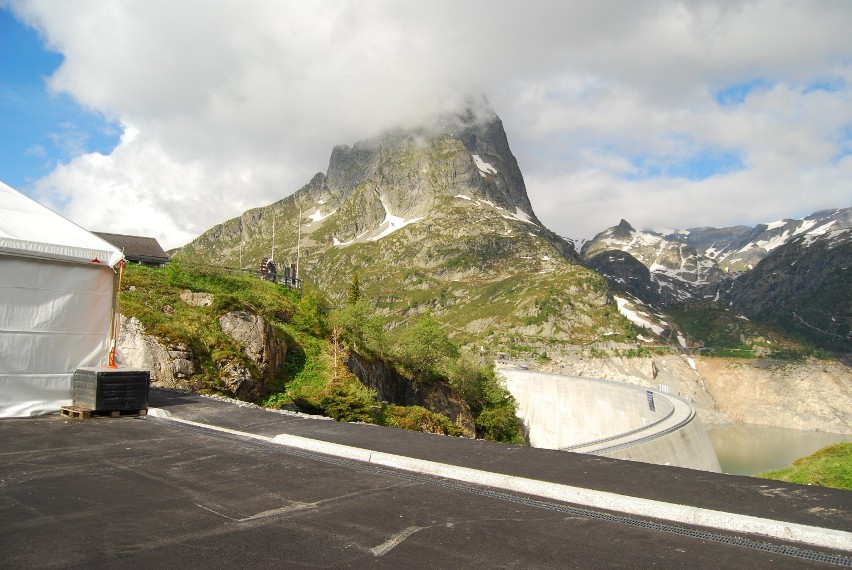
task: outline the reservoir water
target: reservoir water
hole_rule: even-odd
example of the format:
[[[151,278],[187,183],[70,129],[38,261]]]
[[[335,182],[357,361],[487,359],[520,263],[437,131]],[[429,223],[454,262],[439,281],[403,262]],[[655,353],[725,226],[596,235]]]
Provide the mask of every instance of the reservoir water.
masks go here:
[[[749,424],[732,424],[718,427],[708,427],[707,432],[718,457],[723,473],[742,475],[752,475],[785,467],[797,459],[807,456],[824,447],[836,443],[852,441],[852,435],[800,430]]]

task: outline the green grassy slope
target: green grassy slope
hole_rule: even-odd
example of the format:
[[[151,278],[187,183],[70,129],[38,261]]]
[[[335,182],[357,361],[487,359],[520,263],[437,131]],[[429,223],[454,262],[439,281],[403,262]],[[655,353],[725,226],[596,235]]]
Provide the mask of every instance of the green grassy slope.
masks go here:
[[[840,489],[852,490],[852,443],[841,443],[826,447],[809,456],[797,460],[791,465],[785,468],[761,474],[757,477],[807,485],[815,485]]]
[[[365,359],[379,360],[386,366],[418,382],[427,380],[417,377],[415,368],[405,360],[407,326],[399,327],[395,338],[399,341],[392,350],[384,336],[382,319],[364,299],[356,306],[332,310],[319,290],[295,291],[242,272],[227,271],[213,266],[176,261],[166,268],[156,269],[133,265],[126,268],[120,295],[120,309],[123,316],[139,318],[148,333],[167,346],[180,344],[190,347],[198,372],[185,383],[196,391],[231,395],[219,376],[220,362],[237,360],[255,374],[256,370],[236,342],[222,332],[218,318],[227,311],[244,310],[261,316],[272,326],[275,334],[286,341],[288,348],[287,359],[258,403],[276,407],[288,407],[326,415],[342,421],[361,421],[460,436],[462,430],[442,414],[414,406],[399,406],[377,402],[374,392],[367,389],[345,366],[349,352],[357,348]],[[491,368],[456,358],[430,370],[428,381],[447,383],[463,397],[474,414],[479,437],[522,444],[521,428],[515,416],[515,402],[499,385]],[[181,300],[180,295],[184,290],[211,294],[212,306],[194,307]],[[456,354],[459,348],[451,343],[442,329],[438,329],[439,339]]]

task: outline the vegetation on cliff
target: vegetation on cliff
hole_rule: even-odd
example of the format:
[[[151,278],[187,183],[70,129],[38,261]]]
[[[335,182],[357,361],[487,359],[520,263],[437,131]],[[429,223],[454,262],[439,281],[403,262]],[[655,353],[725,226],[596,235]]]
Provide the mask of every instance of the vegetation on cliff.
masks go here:
[[[748,319],[720,303],[707,300],[692,300],[686,303],[669,307],[667,311],[671,319],[683,332],[689,345],[700,347],[701,355],[736,358],[772,358],[782,360],[802,360],[808,358],[827,358],[828,354],[810,343],[795,338],[776,327]]]
[[[220,363],[227,359],[236,361],[255,372],[239,345],[222,331],[217,318],[228,311],[241,310],[261,316],[272,326],[274,334],[285,340],[288,348],[284,364],[276,373],[273,382],[265,386],[260,403],[326,415],[341,421],[360,421],[452,435],[462,435],[466,430],[442,413],[419,406],[406,406],[377,401],[375,391],[368,389],[347,367],[350,353],[357,352],[362,358],[378,362],[418,384],[444,383],[456,391],[472,412],[478,437],[523,444],[522,430],[515,415],[515,402],[497,380],[492,369],[463,354],[428,314],[392,331],[393,348],[384,327],[384,320],[362,296],[355,277],[350,285],[349,302],[334,310],[319,290],[308,288],[300,292],[239,272],[227,271],[210,266],[177,261],[162,270],[128,265],[120,295],[121,311],[126,317],[137,317],[148,333],[168,345],[180,343],[190,348],[197,372],[186,384],[201,392],[231,395],[220,377]],[[180,295],[187,290],[210,295],[211,304],[196,306],[185,302]]]

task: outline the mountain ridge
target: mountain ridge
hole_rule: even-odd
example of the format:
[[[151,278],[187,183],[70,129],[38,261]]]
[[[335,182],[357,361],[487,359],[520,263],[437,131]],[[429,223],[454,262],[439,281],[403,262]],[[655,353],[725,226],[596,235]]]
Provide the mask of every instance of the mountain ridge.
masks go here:
[[[425,312],[431,312],[461,343],[500,352],[549,353],[563,346],[622,345],[626,349],[638,343],[672,342],[683,349],[688,335],[666,312],[694,301],[731,304],[732,281],[744,272],[735,269],[746,259],[757,262],[798,236],[817,236],[852,223],[852,209],[826,210],[804,218],[757,225],[656,232],[635,230],[625,219],[584,244],[579,255],[570,240],[557,236],[539,221],[529,200],[523,178],[498,115],[481,99],[459,112],[436,117],[417,128],[393,130],[367,140],[332,148],[326,173],[319,173],[292,195],[211,228],[176,254],[215,264],[252,270],[263,258],[275,258],[280,266],[299,268],[299,276],[328,294],[333,303],[342,299],[351,274],[358,274],[365,292],[392,329]]]

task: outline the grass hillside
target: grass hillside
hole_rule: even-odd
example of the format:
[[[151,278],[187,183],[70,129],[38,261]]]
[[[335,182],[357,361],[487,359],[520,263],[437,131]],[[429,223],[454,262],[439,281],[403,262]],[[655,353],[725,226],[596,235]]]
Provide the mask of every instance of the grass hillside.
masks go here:
[[[758,477],[806,485],[815,485],[840,489],[852,490],[852,443],[841,443],[826,447],[809,456],[797,460],[790,466],[783,469],[760,474]]]
[[[360,242],[334,247],[327,229],[335,227],[335,215],[322,224],[306,223],[303,235],[299,274],[305,281],[324,291],[335,305],[343,302],[351,275],[357,272],[365,295],[385,319],[388,329],[403,327],[427,311],[442,324],[458,345],[485,348],[487,352],[546,352],[561,345],[589,345],[605,341],[632,343],[637,331],[618,312],[605,280],[597,273],[566,259],[543,228],[516,220],[505,211],[483,202],[451,197],[441,199],[429,218],[405,227],[377,241]],[[181,250],[175,258],[187,260],[202,259],[217,265],[238,265],[234,248],[220,231],[211,231]],[[295,206],[282,201],[256,213],[271,228],[271,217],[281,218],[276,228],[287,227],[285,211],[297,216]],[[283,259],[294,253],[279,245],[275,254]],[[244,249],[243,266],[249,252],[258,248],[247,245]],[[228,228],[237,224],[236,220],[222,225]]]
[[[354,352],[362,359],[379,363],[416,384],[447,384],[463,399],[472,412],[478,437],[522,444],[522,430],[515,415],[516,403],[497,380],[493,369],[462,353],[432,317],[427,313],[394,330],[393,340],[386,337],[384,320],[355,281],[350,284],[347,300],[334,309],[316,288],[298,292],[241,272],[230,272],[210,266],[177,261],[160,270],[131,264],[126,270],[120,294],[120,310],[125,317],[135,317],[144,325],[146,333],[157,338],[165,346],[181,344],[191,349],[197,372],[186,384],[199,392],[229,394],[219,375],[222,361],[237,361],[252,371],[252,364],[235,341],[222,332],[218,318],[227,311],[242,310],[261,316],[288,345],[287,358],[259,403],[272,407],[283,407],[321,414],[343,421],[361,421],[459,436],[463,430],[439,412],[415,406],[401,406],[377,401],[375,392],[366,388],[345,366],[350,354]],[[211,295],[212,306],[191,306],[180,298],[185,290]]]

